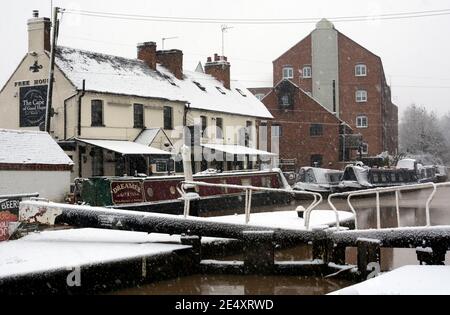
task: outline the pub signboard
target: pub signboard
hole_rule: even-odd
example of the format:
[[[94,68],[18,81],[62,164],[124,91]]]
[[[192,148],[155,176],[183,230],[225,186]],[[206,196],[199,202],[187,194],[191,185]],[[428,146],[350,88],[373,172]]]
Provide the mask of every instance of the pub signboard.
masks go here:
[[[18,219],[19,206],[20,200],[18,199],[0,199],[0,241],[4,241],[9,239],[9,222],[16,222]]]
[[[48,85],[38,85],[34,86],[22,86],[19,93],[20,97],[20,127],[35,127],[39,126],[45,122],[47,91]]]

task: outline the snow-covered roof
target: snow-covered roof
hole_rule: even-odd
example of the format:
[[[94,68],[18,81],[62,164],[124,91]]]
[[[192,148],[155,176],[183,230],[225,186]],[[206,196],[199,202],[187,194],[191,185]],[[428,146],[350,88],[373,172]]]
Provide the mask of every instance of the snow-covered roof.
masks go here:
[[[160,131],[162,132],[164,131],[160,128],[149,128],[142,131],[135,140],[135,142],[143,145],[150,146],[153,142]]]
[[[273,156],[277,155],[277,154],[265,151],[255,149],[243,146],[237,145],[215,144],[202,144],[203,147],[231,154],[242,155],[262,155]]]
[[[56,142],[52,138],[47,132],[34,131],[14,130],[0,129],[0,164],[34,164],[57,165],[73,165],[72,161]]]
[[[184,79],[179,81],[170,71],[158,64],[157,71],[150,69],[143,61],[65,47],[58,47],[56,55],[56,64],[77,89],[82,89],[83,78],[85,82],[85,90],[90,91],[139,96],[149,98],[160,98],[172,101],[189,102],[191,108],[229,113],[247,116],[266,118],[273,118],[265,106],[249,91],[242,85],[232,80],[230,84],[231,89],[226,89],[223,84],[208,74],[192,71],[183,71]],[[194,81],[198,82],[205,90],[201,89]],[[224,93],[219,91],[218,86]]]
[[[125,155],[169,155],[172,153],[151,147],[138,143],[129,141],[113,140],[104,140],[82,139],[75,139],[78,141],[88,144],[106,149],[112,151]]]

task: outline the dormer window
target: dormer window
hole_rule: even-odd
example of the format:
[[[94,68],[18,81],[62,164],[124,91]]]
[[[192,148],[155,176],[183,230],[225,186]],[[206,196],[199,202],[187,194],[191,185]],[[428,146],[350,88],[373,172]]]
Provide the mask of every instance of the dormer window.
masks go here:
[[[171,77],[165,74],[161,74],[171,85],[176,86],[177,86],[176,84]]]
[[[200,90],[205,91],[206,91],[206,88],[200,84],[200,83],[196,81],[192,81]]]
[[[225,95],[227,93],[220,87],[216,86],[216,88],[221,94]]]
[[[287,67],[283,67],[282,72],[283,79],[292,79],[293,77],[293,68],[289,66],[285,66]]]
[[[243,97],[247,97],[247,96],[246,93],[245,95],[243,91],[237,88],[236,87],[236,91],[240,93]]]
[[[360,77],[367,76],[367,68],[365,64],[357,64],[355,67],[355,76]]]

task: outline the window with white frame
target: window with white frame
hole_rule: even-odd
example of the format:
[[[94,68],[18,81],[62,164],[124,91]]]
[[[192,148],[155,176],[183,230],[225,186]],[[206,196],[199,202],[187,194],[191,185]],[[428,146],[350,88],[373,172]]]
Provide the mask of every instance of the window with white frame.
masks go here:
[[[367,68],[365,64],[357,64],[355,67],[355,76],[367,76]]]
[[[357,90],[356,93],[356,102],[367,102],[367,91],[365,90]]]
[[[293,77],[293,68],[289,66],[290,67],[283,67],[282,73],[283,77],[283,79],[292,79]]]
[[[312,76],[312,70],[311,66],[304,66],[302,70],[302,77],[305,78],[311,78]]]
[[[367,116],[363,115],[361,115],[356,117],[356,127],[359,128],[367,128],[368,126],[368,120]]]

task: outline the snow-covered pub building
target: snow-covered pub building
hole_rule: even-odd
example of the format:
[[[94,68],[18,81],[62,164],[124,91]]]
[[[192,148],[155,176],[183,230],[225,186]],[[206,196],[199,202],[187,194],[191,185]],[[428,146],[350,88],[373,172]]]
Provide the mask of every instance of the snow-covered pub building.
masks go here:
[[[193,165],[195,173],[213,166],[224,170],[251,168],[261,155],[270,155],[269,152],[257,150],[256,120],[261,119],[271,119],[272,115],[256,97],[238,82],[230,80],[230,65],[226,57],[216,55],[194,71],[183,70],[183,54],[181,50],[157,50],[155,42],[145,42],[137,46],[137,60],[66,47],[56,47],[55,70],[52,103],[53,112],[50,133],[74,162],[72,177],[110,176],[141,173],[166,174],[168,170],[181,171],[182,162],[175,163],[174,154],[184,141],[182,130],[184,124],[194,131],[199,146],[222,154],[227,161],[215,161],[197,160]],[[34,15],[28,22],[29,50],[0,92],[0,128],[38,130],[44,125],[50,57],[50,20]]]

